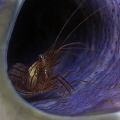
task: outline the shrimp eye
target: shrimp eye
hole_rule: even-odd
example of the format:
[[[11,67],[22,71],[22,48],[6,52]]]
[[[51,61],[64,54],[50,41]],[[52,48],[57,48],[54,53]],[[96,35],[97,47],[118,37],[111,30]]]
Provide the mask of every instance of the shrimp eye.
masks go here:
[[[38,57],[38,59],[42,61],[44,58],[45,57],[41,54],[39,54]]]

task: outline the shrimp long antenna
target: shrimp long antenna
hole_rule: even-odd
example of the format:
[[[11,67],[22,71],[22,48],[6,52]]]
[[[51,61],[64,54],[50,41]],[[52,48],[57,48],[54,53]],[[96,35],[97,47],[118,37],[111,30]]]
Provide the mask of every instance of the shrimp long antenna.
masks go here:
[[[78,27],[82,24],[89,18],[99,11],[106,7],[108,4],[100,8],[91,14],[87,17],[74,28],[71,32],[65,39],[61,45],[62,46],[66,41],[74,32]]]
[[[108,65],[110,64],[106,64],[102,62],[98,61],[88,57],[75,53],[66,51],[60,51],[62,52],[71,54],[83,57],[83,58],[87,58],[88,59],[96,62],[104,65]]]
[[[56,50],[55,54],[52,55],[49,59],[49,60],[53,59],[55,55],[59,52],[61,52],[59,51],[66,47],[72,45],[76,45],[80,44],[81,45],[88,46],[89,48],[89,46],[81,42],[72,42],[74,43],[69,43],[64,45],[58,49]]]
[[[71,16],[70,14],[70,16],[62,28],[57,36],[55,41],[53,45],[53,49],[52,47],[53,50],[61,34],[68,23],[73,16],[78,10],[84,2],[86,0],[83,0],[81,3],[72,14]]]
[[[66,48],[62,48],[62,50],[65,49],[82,49],[95,51],[102,51],[97,49],[88,48],[76,47],[68,47]]]

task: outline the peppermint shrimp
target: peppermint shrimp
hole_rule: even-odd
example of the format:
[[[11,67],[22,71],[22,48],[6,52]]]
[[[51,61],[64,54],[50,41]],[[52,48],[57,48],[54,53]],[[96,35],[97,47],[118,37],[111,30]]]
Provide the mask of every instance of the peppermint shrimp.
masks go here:
[[[54,72],[54,68],[61,63],[62,63],[62,57],[63,53],[73,54],[78,56],[82,56],[81,55],[74,53],[66,51],[63,50],[68,49],[83,49],[94,50],[87,45],[81,42],[75,42],[67,44],[64,44],[75,30],[84,22],[93,15],[97,12],[106,7],[106,5],[100,8],[91,14],[81,22],[73,30],[66,38],[58,49],[55,49],[55,45],[56,45],[59,38],[62,32],[67,24],[80,7],[83,3],[85,0],[82,1],[82,2],[72,14],[62,28],[57,37],[53,45],[48,51],[43,54],[41,54],[38,56],[38,60],[35,62],[29,67],[21,63],[17,63],[11,67],[9,71],[8,70],[8,75],[16,91],[17,91],[24,94],[33,95],[37,93],[38,92],[43,93],[51,91],[55,91],[56,93],[66,97],[67,95],[63,89],[61,88],[65,88],[70,95],[71,95],[73,91],[75,91],[71,84],[77,81],[80,81],[92,84],[94,84],[99,85],[95,83],[95,80],[88,76],[82,73],[74,71],[68,71],[61,74],[59,72]],[[66,79],[71,73],[75,73],[81,75],[82,75],[94,81],[94,83],[82,80],[73,80],[70,84]],[[71,47],[71,45],[82,45],[86,47],[77,48],[79,47]],[[100,62],[90,58],[83,56],[82,57],[89,59],[103,64],[105,63]]]

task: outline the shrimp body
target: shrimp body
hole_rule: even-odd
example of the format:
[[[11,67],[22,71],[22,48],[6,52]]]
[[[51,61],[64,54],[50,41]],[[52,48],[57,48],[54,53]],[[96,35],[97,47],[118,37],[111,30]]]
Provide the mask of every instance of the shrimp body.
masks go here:
[[[66,87],[66,89],[70,91],[70,85],[65,80],[62,76],[58,75],[58,72],[57,72],[53,74],[53,68],[61,62],[62,61],[57,61],[61,54],[61,52],[58,52],[56,55],[56,51],[50,51],[43,55],[39,54],[39,60],[38,60],[29,67],[28,67],[25,65],[20,63],[16,63],[8,72],[9,77],[11,80],[16,90],[21,93],[32,95],[37,93],[38,92],[42,93],[55,90],[58,89],[62,89],[57,85],[60,83]],[[60,79],[62,78],[63,80]],[[17,72],[18,74],[16,74]],[[19,73],[18,72],[19,70]]]
[[[56,59],[59,59],[56,57],[57,58],[53,60],[49,57],[52,56],[54,56],[54,51],[51,55],[51,53],[47,53],[47,55],[45,56],[40,54],[39,56],[39,60],[38,60],[34,63],[32,65],[24,74],[22,77],[22,81],[25,86],[30,90],[40,91],[38,92],[42,93],[48,89],[47,87],[46,89],[45,83],[51,80],[53,76],[52,73],[53,75],[53,68],[57,65],[56,63]],[[50,62],[51,61],[53,62]]]

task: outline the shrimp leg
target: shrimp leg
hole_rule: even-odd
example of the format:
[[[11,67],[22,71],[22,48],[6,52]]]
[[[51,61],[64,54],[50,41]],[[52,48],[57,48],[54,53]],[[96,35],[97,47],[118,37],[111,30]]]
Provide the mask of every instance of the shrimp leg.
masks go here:
[[[53,89],[57,94],[62,95],[57,91],[55,90],[58,89],[64,94],[62,96],[66,97],[66,96],[65,92],[61,89],[61,87],[56,84],[54,85],[58,88],[53,88]]]
[[[94,79],[80,72],[72,71],[68,71],[61,74],[62,75],[63,75],[67,73],[67,76],[66,74],[64,78],[68,77],[71,73],[74,73],[82,75],[94,81],[95,83],[96,81]]]
[[[72,92],[69,86],[67,85],[61,80],[57,78],[54,80],[57,80],[60,84],[61,82],[62,86],[69,92],[70,96]]]
[[[67,83],[67,85],[73,89],[75,92],[75,90],[65,78],[60,75],[58,75],[63,81]]]

